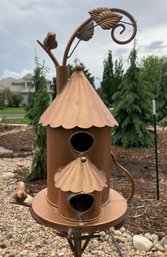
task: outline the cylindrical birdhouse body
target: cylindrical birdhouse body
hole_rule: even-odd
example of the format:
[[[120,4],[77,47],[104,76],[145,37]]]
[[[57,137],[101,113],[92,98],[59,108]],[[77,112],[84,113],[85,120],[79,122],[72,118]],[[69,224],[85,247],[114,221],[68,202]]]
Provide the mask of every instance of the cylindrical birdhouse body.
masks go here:
[[[111,159],[110,155],[111,143],[111,128],[107,127],[100,128],[92,127],[88,129],[81,129],[77,127],[73,129],[64,129],[63,127],[55,128],[51,128],[49,125],[47,128],[47,172],[48,170],[47,179],[47,197],[49,202],[58,207],[58,190],[54,184],[54,179],[55,173],[59,171],[59,169],[63,167],[73,160],[75,160],[77,156],[85,155],[98,169],[104,172],[106,179],[108,187],[103,190],[101,198],[102,200],[102,205],[108,202],[109,198],[110,181],[111,173]]]

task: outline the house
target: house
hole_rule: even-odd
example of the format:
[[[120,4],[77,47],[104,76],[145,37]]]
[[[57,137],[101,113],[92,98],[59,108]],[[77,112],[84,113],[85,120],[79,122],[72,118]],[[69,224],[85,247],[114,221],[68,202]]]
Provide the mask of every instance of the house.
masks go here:
[[[29,73],[23,77],[19,79],[16,79],[11,77],[1,80],[0,81],[0,92],[1,92],[6,89],[9,88],[12,93],[19,93],[21,96],[22,94],[23,99],[21,103],[22,106],[27,106],[28,102],[28,100],[29,92],[33,92],[34,90],[35,89],[31,88],[32,84],[33,75]],[[47,88],[51,98],[52,98],[51,81],[49,80],[46,81],[47,85]]]

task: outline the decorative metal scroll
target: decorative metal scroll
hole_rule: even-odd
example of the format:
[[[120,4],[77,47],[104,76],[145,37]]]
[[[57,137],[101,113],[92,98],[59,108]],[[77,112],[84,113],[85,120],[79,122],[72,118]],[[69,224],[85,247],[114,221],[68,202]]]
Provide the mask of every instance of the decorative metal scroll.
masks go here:
[[[65,49],[62,65],[65,66],[68,58],[72,55],[75,50],[80,42],[81,41],[88,41],[93,37],[96,26],[100,26],[103,30],[111,30],[111,37],[113,41],[119,44],[126,44],[133,40],[135,36],[137,31],[137,27],[136,22],[132,16],[127,12],[123,10],[115,8],[110,8],[103,7],[97,8],[89,11],[90,17],[78,27],[71,37]],[[57,60],[52,53],[51,50],[57,47],[56,34],[53,32],[49,32],[43,43],[37,41],[43,48],[48,54],[56,66],[60,66]],[[130,31],[130,36],[126,39],[119,39],[117,35],[121,36],[124,35],[126,31]],[[78,41],[70,52],[71,47],[75,39],[78,39]]]

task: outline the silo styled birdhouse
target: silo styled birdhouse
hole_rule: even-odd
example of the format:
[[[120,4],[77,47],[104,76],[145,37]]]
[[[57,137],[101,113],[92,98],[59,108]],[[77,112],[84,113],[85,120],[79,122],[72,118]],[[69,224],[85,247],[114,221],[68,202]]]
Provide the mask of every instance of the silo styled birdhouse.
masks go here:
[[[101,207],[109,201],[110,193],[111,155],[110,157],[111,145],[111,127],[118,124],[101,100],[84,74],[80,65],[76,65],[76,70],[68,80],[61,91],[43,115],[40,120],[43,126],[47,126],[47,151],[48,173],[47,198],[50,203],[58,208],[59,215],[67,219],[75,221],[84,220],[82,221],[95,219],[101,215]]]
[[[67,61],[71,56],[81,41],[88,41],[93,37],[95,28],[99,26],[104,30],[111,30],[111,37],[113,41],[119,44],[126,44],[133,40],[136,34],[137,29],[135,20],[131,15],[124,10],[113,8],[100,7],[89,11],[90,17],[79,26],[72,35],[67,44],[63,55],[62,64],[61,66],[51,50],[56,49],[58,45],[55,33],[49,32],[43,43],[38,42],[52,60],[56,67],[56,80],[57,96],[42,116],[39,123],[47,127],[47,187],[39,192],[34,198],[32,204],[32,214],[38,221],[48,226],[55,228],[59,236],[67,238],[70,247],[75,257],[80,257],[85,249],[91,238],[96,237],[95,233],[101,230],[106,230],[113,226],[121,226],[127,211],[127,204],[132,197],[134,192],[134,181],[130,173],[117,162],[111,150],[111,128],[118,123],[101,100],[96,92],[85,76],[80,65],[77,65],[75,70],[69,79]],[[127,200],[119,193],[110,187],[111,173],[111,165],[113,164],[127,175],[131,183],[131,192]],[[116,35],[117,28],[122,28],[121,35],[126,31],[126,26],[130,26],[130,37],[126,37],[122,40]]]

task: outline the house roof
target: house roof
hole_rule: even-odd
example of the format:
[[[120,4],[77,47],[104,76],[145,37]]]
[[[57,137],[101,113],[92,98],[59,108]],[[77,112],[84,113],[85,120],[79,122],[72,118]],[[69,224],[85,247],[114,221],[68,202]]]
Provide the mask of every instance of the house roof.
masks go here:
[[[26,74],[23,78],[23,80],[32,80],[33,76],[31,73]]]
[[[77,159],[71,162],[55,174],[54,180],[55,182],[55,187],[59,188],[63,191],[68,192],[66,191],[70,191],[74,193],[82,193],[80,192],[86,193],[90,193],[94,191],[102,191],[104,187],[107,187],[106,180],[106,179],[103,172],[98,170],[94,164],[89,160],[85,157],[78,157]]]
[[[5,88],[10,86],[12,83],[14,79],[15,78],[10,77],[8,78],[7,78],[0,80],[0,84],[4,86]]]
[[[102,101],[84,74],[81,70],[77,70],[72,74],[70,78],[67,82],[62,92],[58,95],[45,112],[41,117],[40,122],[43,126],[48,126],[55,128],[61,126],[66,129],[70,129],[76,127],[85,128],[89,128],[93,126],[98,127],[102,127],[107,126],[112,127],[119,124],[117,122]]]

